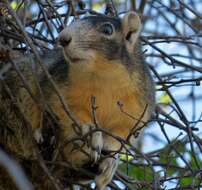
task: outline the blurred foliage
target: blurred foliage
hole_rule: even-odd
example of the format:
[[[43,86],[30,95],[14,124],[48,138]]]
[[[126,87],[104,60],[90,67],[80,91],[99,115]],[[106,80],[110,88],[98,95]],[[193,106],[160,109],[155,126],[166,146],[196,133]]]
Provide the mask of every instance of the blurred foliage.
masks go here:
[[[12,1],[10,4],[11,8],[15,10],[17,9],[18,5],[19,4],[15,1]]]
[[[160,97],[158,102],[163,104],[167,105],[171,103],[171,99],[169,95],[167,93],[163,93]]]

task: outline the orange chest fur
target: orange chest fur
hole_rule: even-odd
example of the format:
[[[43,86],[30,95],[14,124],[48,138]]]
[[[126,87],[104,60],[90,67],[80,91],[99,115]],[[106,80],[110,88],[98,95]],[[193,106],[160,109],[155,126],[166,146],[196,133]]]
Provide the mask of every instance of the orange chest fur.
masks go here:
[[[83,123],[89,123],[93,121],[91,96],[94,96],[96,101],[96,107],[97,105],[96,113],[98,121],[102,127],[118,135],[125,136],[128,134],[128,130],[133,127],[136,121],[126,114],[121,111],[120,105],[117,105],[119,101],[123,106],[123,110],[135,118],[139,119],[139,115],[140,117],[143,107],[140,102],[140,95],[136,88],[134,83],[130,77],[128,71],[121,65],[100,65],[98,64],[93,66],[89,65],[89,68],[83,70],[76,66],[70,72],[70,83],[66,89],[63,88],[63,94],[65,94],[65,98],[71,110],[79,119]]]

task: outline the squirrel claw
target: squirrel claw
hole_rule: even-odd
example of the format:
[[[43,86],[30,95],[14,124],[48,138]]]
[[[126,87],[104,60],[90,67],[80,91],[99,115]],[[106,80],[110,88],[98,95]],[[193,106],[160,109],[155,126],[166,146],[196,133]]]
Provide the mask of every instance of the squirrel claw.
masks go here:
[[[97,131],[92,134],[91,143],[91,158],[93,162],[92,166],[93,165],[100,159],[101,152],[103,147],[103,140],[102,133],[101,131]]]
[[[103,147],[103,141],[102,132],[100,131],[93,131],[95,128],[96,127],[92,124],[84,124],[82,128],[83,129],[83,133],[84,135],[88,133],[91,134],[87,137],[91,137],[88,140],[88,142],[90,150],[89,155],[90,153],[90,158],[92,162],[92,166],[93,165],[100,159],[101,152]]]
[[[112,179],[114,175],[117,168],[119,159],[118,158],[118,154],[116,154],[114,159],[114,157],[109,157],[103,160],[99,166],[99,168],[101,172],[101,174],[95,177],[97,178],[95,178],[96,184],[96,190],[104,190],[107,185]]]
[[[44,141],[42,134],[41,128],[36,129],[34,131],[34,135],[33,135],[37,143],[40,144]]]

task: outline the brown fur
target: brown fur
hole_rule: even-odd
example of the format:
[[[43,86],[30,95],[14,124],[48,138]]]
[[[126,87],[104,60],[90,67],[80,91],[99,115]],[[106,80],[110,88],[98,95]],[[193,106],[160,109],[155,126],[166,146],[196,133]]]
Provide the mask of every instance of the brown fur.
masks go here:
[[[82,124],[86,124],[93,123],[93,118],[91,106],[91,98],[92,96],[96,97],[96,104],[98,108],[96,112],[100,126],[116,136],[126,138],[131,130],[139,120],[146,122],[149,116],[147,112],[145,114],[143,118],[141,118],[147,103],[145,100],[145,96],[141,86],[139,89],[135,82],[134,77],[142,77],[140,76],[134,76],[127,71],[126,67],[116,61],[116,64],[97,54],[93,60],[86,65],[80,64],[75,64],[70,66],[69,75],[69,81],[67,85],[61,84],[60,87],[61,91],[70,109],[76,116]],[[63,127],[62,134],[61,132],[62,139],[66,139],[76,137],[76,135],[72,126],[72,121],[67,116],[59,101],[58,97],[55,95],[49,100],[53,109],[56,113]],[[66,147],[68,161],[72,162],[73,166],[78,160],[78,165],[82,165],[81,159],[81,153],[70,154],[72,146],[68,146],[71,148]],[[112,150],[118,150],[120,144],[111,138],[107,137],[105,142],[105,149]],[[118,106],[118,102],[122,102],[124,111],[134,117],[134,119],[121,111],[120,106]],[[83,155],[85,160],[89,159]],[[139,123],[143,126],[142,122]]]
[[[96,103],[98,107],[97,112],[97,116],[101,126],[112,132],[114,131],[118,136],[125,137],[127,136],[129,131],[133,126],[135,122],[130,118],[121,112],[120,108],[117,104],[117,102],[122,102],[124,106],[128,113],[139,118],[144,109],[145,105],[144,101],[141,102],[141,93],[140,89],[134,88],[134,82],[126,69],[121,63],[114,64],[104,58],[100,56],[96,56],[95,59],[84,68],[82,68],[82,65],[76,64],[71,67],[69,76],[70,82],[69,86],[62,88],[62,91],[69,106],[73,113],[76,113],[77,116],[82,123],[92,123],[91,104],[90,100],[92,96],[96,96]],[[59,112],[58,115],[62,115]],[[124,125],[129,127],[123,127]]]

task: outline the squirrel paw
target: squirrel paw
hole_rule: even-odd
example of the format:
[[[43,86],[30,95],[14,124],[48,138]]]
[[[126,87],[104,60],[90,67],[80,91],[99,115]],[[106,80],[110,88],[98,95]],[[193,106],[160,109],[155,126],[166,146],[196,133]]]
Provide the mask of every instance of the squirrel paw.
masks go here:
[[[102,133],[101,131],[97,131],[93,133],[92,132],[91,145],[91,158],[93,162],[94,165],[100,158],[101,153],[103,146],[103,140]]]
[[[38,128],[34,130],[34,134],[33,135],[37,143],[40,144],[44,141],[42,134],[41,128]]]
[[[92,131],[97,128],[92,124],[85,124],[84,126],[83,124],[82,130],[83,128],[83,133],[84,135],[88,133],[89,133],[88,145],[90,150],[90,152],[89,152],[92,163],[95,164],[100,158],[101,153],[103,146],[103,139],[102,132],[100,131]]]
[[[96,186],[96,190],[104,190],[106,186],[110,183],[116,171],[118,164],[119,159],[118,158],[118,154],[116,154],[115,157],[109,157],[103,160],[99,166],[99,168],[101,172],[102,173],[95,178]]]

